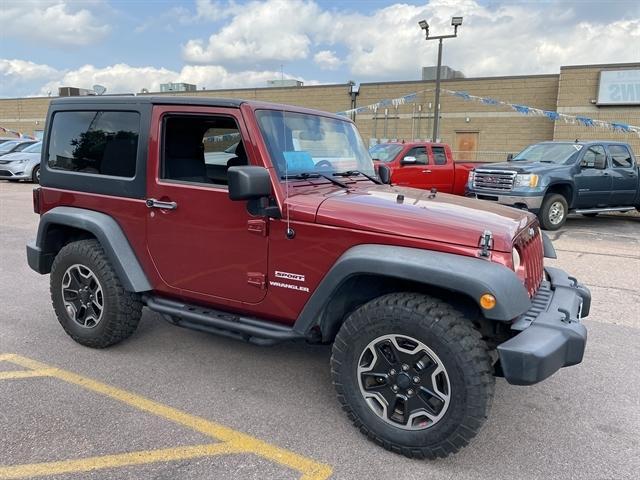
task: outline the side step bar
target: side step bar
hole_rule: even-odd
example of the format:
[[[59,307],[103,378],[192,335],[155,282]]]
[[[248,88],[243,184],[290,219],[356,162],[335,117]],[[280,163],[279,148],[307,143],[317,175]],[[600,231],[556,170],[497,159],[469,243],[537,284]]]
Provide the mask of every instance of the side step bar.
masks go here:
[[[145,304],[150,310],[170,316],[170,321],[178,326],[220,335],[261,345],[271,345],[280,342],[305,338],[304,336],[296,332],[292,328],[274,323],[253,318],[245,317],[225,312],[187,304],[157,297],[145,296],[143,300]]]
[[[590,213],[594,213],[617,212],[625,212],[635,210],[634,206],[626,207],[614,207],[600,208],[580,209],[576,209],[573,213],[581,214]]]

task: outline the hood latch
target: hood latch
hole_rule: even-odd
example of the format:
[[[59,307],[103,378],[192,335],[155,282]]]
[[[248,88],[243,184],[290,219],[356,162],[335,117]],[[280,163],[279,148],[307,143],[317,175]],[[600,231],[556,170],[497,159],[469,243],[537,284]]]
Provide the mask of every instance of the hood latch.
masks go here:
[[[492,232],[486,229],[480,237],[479,245],[480,249],[479,255],[482,257],[490,257],[490,250],[493,249],[493,243]]]

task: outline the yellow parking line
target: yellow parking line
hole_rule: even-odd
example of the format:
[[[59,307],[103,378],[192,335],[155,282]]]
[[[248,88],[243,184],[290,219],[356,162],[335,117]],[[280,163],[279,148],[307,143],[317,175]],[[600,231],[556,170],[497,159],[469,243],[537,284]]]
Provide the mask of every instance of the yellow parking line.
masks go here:
[[[220,443],[141,451],[119,454],[69,460],[3,467],[0,466],[0,480],[17,479],[61,474],[86,472],[103,469],[148,464],[158,462],[165,462],[185,460],[216,455],[235,453],[243,451],[230,443]]]
[[[323,480],[329,478],[332,472],[331,467],[302,456],[219,424],[181,411],[177,409],[158,403],[141,396],[82,376],[65,370],[50,367],[40,362],[17,355],[12,354],[0,356],[0,360],[9,361],[17,365],[34,370],[51,370],[50,376],[106,396],[141,410],[166,419],[231,445],[238,451],[251,452],[282,465],[303,473],[302,480]]]
[[[0,371],[0,380],[7,380],[14,379],[29,378],[47,376],[51,376],[54,371],[53,369],[39,369],[37,370],[11,371]]]

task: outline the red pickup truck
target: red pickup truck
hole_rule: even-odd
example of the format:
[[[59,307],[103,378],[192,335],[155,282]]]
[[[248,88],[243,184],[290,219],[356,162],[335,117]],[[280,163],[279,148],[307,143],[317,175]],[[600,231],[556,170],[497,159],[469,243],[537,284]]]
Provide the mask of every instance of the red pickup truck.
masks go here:
[[[478,165],[473,162],[455,162],[449,145],[442,143],[418,142],[390,142],[372,146],[369,151],[376,165],[383,163],[391,169],[391,181],[394,185],[407,186],[423,189],[435,188],[440,192],[464,195],[469,172]]]

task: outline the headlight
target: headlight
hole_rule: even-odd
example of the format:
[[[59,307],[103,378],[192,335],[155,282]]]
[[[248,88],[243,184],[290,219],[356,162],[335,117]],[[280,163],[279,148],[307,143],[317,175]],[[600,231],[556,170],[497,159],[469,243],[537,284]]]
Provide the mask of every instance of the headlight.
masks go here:
[[[471,187],[473,186],[473,182],[475,177],[475,170],[474,172],[473,170],[469,172],[468,181],[468,186]]]
[[[535,174],[517,174],[515,178],[514,187],[536,187],[538,184],[539,177]]]
[[[521,265],[521,258],[519,253],[517,249],[513,247],[512,251],[513,271],[518,271]]]

